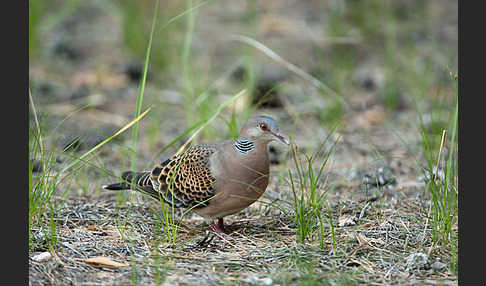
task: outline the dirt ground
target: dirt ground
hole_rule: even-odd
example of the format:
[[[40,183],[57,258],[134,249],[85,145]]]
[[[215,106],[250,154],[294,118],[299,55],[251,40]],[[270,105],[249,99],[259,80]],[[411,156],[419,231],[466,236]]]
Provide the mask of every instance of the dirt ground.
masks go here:
[[[246,87],[242,71],[246,60],[254,67],[255,96],[268,91],[268,86],[280,86],[270,102],[257,108],[254,113],[273,115],[301,152],[312,152],[329,133],[337,116],[342,120],[326,147],[340,138],[324,171],[328,176],[326,206],[334,224],[336,247],[334,252],[330,224],[326,222],[324,245],[319,244],[318,231],[304,244],[297,243],[295,222],[288,204],[293,198],[286,171],[296,169],[289,148],[277,143],[271,145],[272,160],[270,183],[261,201],[226,219],[231,231],[228,237],[202,242],[209,235],[207,223],[191,212],[181,220],[181,231],[176,243],[167,243],[159,217],[160,203],[136,193],[124,204],[119,203],[116,193],[101,190],[101,186],[118,180],[86,164],[58,185],[55,195],[56,215],[46,212],[44,226],[55,221],[57,248],[47,247],[47,231],[39,224],[31,225],[35,247],[29,249],[29,285],[294,285],[457,285],[457,274],[449,268],[451,252],[433,241],[429,211],[430,200],[421,168],[424,158],[415,102],[420,105],[427,118],[431,119],[432,101],[439,92],[444,99],[444,109],[453,111],[454,90],[448,80],[447,68],[457,67],[457,1],[412,1],[393,4],[383,10],[379,1],[371,1],[363,15],[365,24],[355,27],[359,13],[348,11],[362,7],[354,1],[260,1],[210,2],[197,10],[190,57],[191,91],[201,93],[210,87],[212,102],[220,103]],[[133,119],[143,59],[134,57],[124,49],[122,20],[116,2],[82,1],[75,9],[60,16],[62,9],[51,7],[47,15],[58,20],[42,26],[38,53],[30,62],[30,89],[46,135],[46,144],[58,150],[79,137],[75,154],[80,155],[113,134]],[[185,35],[185,16],[173,22],[175,29],[160,34],[167,49],[163,64],[151,66],[142,109],[153,106],[148,115],[140,121],[139,138],[136,149],[137,168],[146,168],[171,155],[185,142],[184,138],[154,159],[156,153],[188,128],[187,102],[184,95],[188,86],[183,77],[181,54]],[[88,160],[118,175],[130,167],[131,129],[97,150]],[[233,111],[239,116],[252,99],[244,98],[222,112],[198,141],[226,139],[229,135],[226,125]],[[232,39],[231,35],[246,35],[259,41],[312,78],[297,74],[260,50]],[[335,115],[330,108],[338,102],[330,93],[321,91],[312,77],[332,88],[345,102]],[[169,19],[184,10],[184,5],[170,1],[161,3],[161,10]],[[100,255],[122,264],[115,267],[90,264],[85,260]],[[150,30],[153,3],[139,5],[147,17],[147,35]],[[394,106],[387,104],[390,78],[396,79]],[[343,24],[331,26],[337,35],[330,35],[330,25],[337,9]],[[386,45],[389,26],[393,26],[395,45]],[[291,212],[286,213],[264,202],[278,201]],[[64,154],[58,157],[57,171],[70,159]],[[37,261],[34,257],[48,250],[52,258]],[[394,61],[391,65],[385,54],[391,46]],[[153,54],[163,53],[161,45],[155,47]]]

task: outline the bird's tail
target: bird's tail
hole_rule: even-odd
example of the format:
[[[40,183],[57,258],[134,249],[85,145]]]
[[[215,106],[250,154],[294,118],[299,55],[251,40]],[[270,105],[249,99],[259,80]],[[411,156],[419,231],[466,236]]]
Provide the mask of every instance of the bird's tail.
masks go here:
[[[149,183],[151,184],[148,179],[149,175],[150,177],[150,172],[135,172],[127,171],[122,174],[122,178],[123,182],[116,183],[102,186],[103,189],[110,190],[121,190],[136,189],[136,187],[134,186],[144,187]]]

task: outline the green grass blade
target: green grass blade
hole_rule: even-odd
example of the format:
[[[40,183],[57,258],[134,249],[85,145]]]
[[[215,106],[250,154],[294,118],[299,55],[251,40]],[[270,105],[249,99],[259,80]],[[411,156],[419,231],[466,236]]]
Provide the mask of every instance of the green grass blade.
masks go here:
[[[151,51],[153,37],[159,8],[159,0],[156,0],[154,10],[152,25],[148,44],[145,59],[143,74],[141,80],[139,91],[136,104],[136,110],[134,118],[137,118],[140,114],[142,107],[146,82]],[[137,120],[132,131],[132,146],[133,150],[136,150],[137,141],[138,133],[138,129],[139,125]],[[132,154],[130,170],[134,170],[136,161],[135,154]]]
[[[205,5],[209,4],[209,3],[214,0],[206,0],[208,1],[204,1],[189,9],[188,9],[177,15],[168,20],[168,22],[157,31],[157,33],[169,26],[172,23],[189,13],[190,13],[195,10],[200,8]]]
[[[64,173],[68,170],[73,167],[90,154],[97,150],[110,141],[122,133],[145,116],[151,109],[151,107],[148,108],[148,109],[141,114],[136,118],[123,127],[113,135],[106,139],[89,150],[79,157],[73,162],[67,166],[62,169],[59,173],[60,174]]]

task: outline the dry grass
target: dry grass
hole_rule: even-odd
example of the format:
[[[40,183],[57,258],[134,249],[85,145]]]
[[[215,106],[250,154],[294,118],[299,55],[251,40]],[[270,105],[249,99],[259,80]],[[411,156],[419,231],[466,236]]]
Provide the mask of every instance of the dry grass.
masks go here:
[[[334,221],[338,222],[340,217],[354,217],[354,225],[336,225],[337,253],[333,254],[330,234],[324,249],[319,248],[318,238],[305,244],[297,243],[295,226],[290,218],[271,206],[253,206],[241,213],[228,218],[231,234],[227,237],[215,237],[204,245],[199,245],[208,234],[208,226],[196,215],[184,219],[177,244],[166,244],[160,224],[153,212],[158,204],[148,199],[118,207],[114,198],[97,199],[79,198],[65,200],[57,217],[59,247],[51,252],[53,258],[46,262],[29,261],[30,285],[128,285],[135,276],[138,285],[155,285],[157,272],[173,285],[259,285],[272,281],[273,285],[292,285],[297,281],[313,281],[318,284],[339,281],[338,285],[353,285],[361,283],[368,285],[429,283],[457,284],[457,277],[446,269],[436,270],[431,268],[432,261],[420,268],[414,268],[407,264],[407,258],[414,253],[422,252],[438,260],[447,261],[449,255],[432,243],[429,225],[418,196],[396,201],[383,196],[374,199],[357,201],[344,199],[334,204],[332,211]],[[112,268],[92,266],[82,260],[97,256],[106,256],[115,261],[131,263],[129,267]],[[41,244],[41,235],[37,231],[36,240]],[[30,255],[43,250],[39,248]],[[121,225],[120,221],[126,221],[126,225]]]

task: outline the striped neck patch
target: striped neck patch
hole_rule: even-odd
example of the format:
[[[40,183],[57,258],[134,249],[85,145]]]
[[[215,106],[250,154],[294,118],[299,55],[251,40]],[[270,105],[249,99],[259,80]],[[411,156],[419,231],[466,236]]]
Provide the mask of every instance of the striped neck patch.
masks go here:
[[[244,155],[254,149],[254,144],[251,140],[245,139],[239,139],[235,141],[234,146],[236,151]]]

